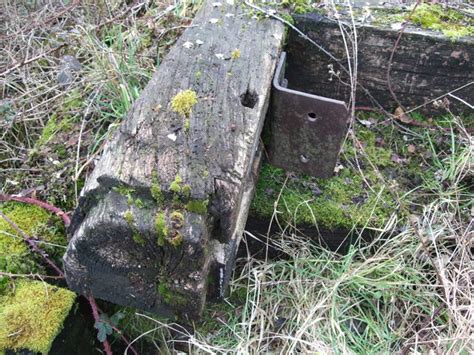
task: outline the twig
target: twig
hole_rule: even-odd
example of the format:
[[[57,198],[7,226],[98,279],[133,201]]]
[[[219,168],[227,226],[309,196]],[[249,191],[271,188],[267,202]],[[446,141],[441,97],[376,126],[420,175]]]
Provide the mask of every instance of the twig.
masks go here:
[[[393,58],[400,41],[403,33],[410,22],[411,17],[418,6],[422,0],[417,0],[414,6],[401,28],[398,35],[391,52],[387,67],[387,71],[386,75],[387,85],[390,93],[392,97],[399,107],[403,108],[405,110],[403,105],[399,101],[392,87],[391,80],[391,70]]]
[[[87,296],[87,299],[91,307],[93,317],[96,323],[101,321],[99,314],[98,307],[96,302],[93,296]],[[112,355],[112,351],[110,345],[110,344],[106,338],[102,343],[104,348],[105,353],[108,355]]]
[[[60,278],[64,278],[64,274],[62,270],[49,258],[46,252],[39,248],[27,234],[23,231],[0,210],[0,216],[16,231],[20,234],[25,242],[37,253],[45,260],[47,264],[53,268]],[[92,296],[88,296],[87,299],[90,303],[95,321],[100,321],[97,305],[94,298]],[[31,203],[46,208],[42,205],[47,205],[49,210],[53,208],[59,211],[61,211],[55,207],[34,199],[28,198],[20,198],[23,200],[21,202]],[[112,355],[111,347],[107,339],[102,342],[104,350],[107,355]],[[0,197],[16,197],[12,196],[0,195]],[[70,218],[64,214],[68,222]],[[66,220],[64,223],[66,224]]]
[[[68,6],[59,12],[48,18],[40,23],[36,22],[27,27],[22,29],[18,32],[8,35],[4,36],[0,36],[0,40],[6,40],[29,31],[36,28],[42,28],[47,24],[52,21],[62,16],[66,13],[70,11],[75,7],[80,4],[80,0],[73,0],[73,2]]]
[[[446,93],[428,101],[407,111],[405,111],[405,114],[407,114],[414,111],[431,103],[441,99],[453,93],[463,89],[470,86],[470,85],[474,84],[474,81],[471,81],[461,86]]]
[[[335,56],[313,40],[303,32],[295,26],[289,22],[277,15],[273,12],[268,11],[258,6],[245,1],[244,3],[248,6],[265,14],[283,23],[295,31],[306,40],[317,47],[320,50],[327,55],[339,65],[339,66],[347,75],[351,76],[347,68],[343,65],[341,60],[335,57]],[[367,88],[366,88],[359,82],[357,82],[357,86],[361,88],[371,101],[384,113],[390,115],[383,107],[372,95]]]
[[[434,321],[444,307],[444,303],[442,305],[437,308],[436,308],[431,317],[427,317],[429,318],[422,324],[421,328],[422,329],[416,333],[419,334],[420,340],[422,342],[424,338],[426,333],[426,329],[425,329],[429,324],[430,323]],[[408,354],[412,343],[411,341],[408,341],[404,347],[402,349],[400,353],[403,355]],[[416,334],[415,337],[416,339]]]
[[[93,96],[92,96],[84,114],[83,113],[83,118],[81,124],[76,152],[75,173],[74,186],[75,190],[75,194],[76,204],[78,204],[78,181],[79,173],[78,175],[79,169],[80,153],[82,141],[82,136],[87,119],[90,112],[91,107],[98,94],[102,88],[102,84],[97,90]]]
[[[50,267],[55,270],[55,271],[59,276],[64,277],[64,273],[48,256],[46,252],[39,248],[35,242],[34,243],[31,237],[30,237],[23,231],[0,210],[0,217],[2,217],[18,234],[22,236],[23,240],[37,253],[41,256]]]
[[[54,276],[35,274],[31,274],[33,273],[27,274],[19,274],[11,273],[0,271],[0,276],[3,276],[13,278],[17,278],[15,277],[22,278],[37,278],[42,280],[43,279],[52,279],[57,280],[65,278],[62,276]]]
[[[34,57],[28,59],[24,58],[22,61],[10,67],[5,69],[4,71],[0,73],[0,76],[4,76],[7,75],[13,71],[25,65],[40,59],[49,54],[67,45],[65,44],[67,43],[63,43],[46,51]]]
[[[65,212],[58,208],[52,205],[42,201],[33,198],[11,195],[0,194],[0,201],[13,201],[26,203],[35,205],[45,209],[55,214],[62,219],[66,227],[69,227],[71,221],[69,217]]]
[[[447,95],[463,103],[469,107],[470,109],[474,109],[474,105],[472,105],[464,100],[450,93]]]

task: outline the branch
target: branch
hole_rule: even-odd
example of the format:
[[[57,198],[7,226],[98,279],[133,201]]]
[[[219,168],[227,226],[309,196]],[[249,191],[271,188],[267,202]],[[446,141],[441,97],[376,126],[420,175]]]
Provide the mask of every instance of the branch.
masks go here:
[[[49,258],[47,253],[38,247],[31,237],[30,237],[23,231],[0,210],[0,216],[14,229],[33,250],[41,256],[50,267],[54,269],[59,276],[64,277],[64,274],[62,270]]]
[[[87,299],[91,307],[92,311],[93,317],[96,323],[101,321],[99,314],[98,307],[96,302],[93,296],[87,296]],[[110,345],[110,344],[106,338],[102,343],[104,348],[105,353],[108,355],[112,355],[112,351]]]
[[[391,52],[387,68],[386,78],[389,91],[392,97],[398,106],[404,109],[404,107],[399,101],[392,87],[391,82],[391,77],[390,77],[393,58],[400,41],[403,33],[410,22],[411,17],[418,6],[422,0],[417,0],[413,8],[405,21],[402,26],[400,30]]]
[[[58,208],[52,205],[42,201],[33,198],[11,195],[0,194],[0,202],[5,201],[13,201],[31,204],[38,206],[47,210],[55,214],[62,219],[64,223],[66,228],[69,227],[71,221],[69,217],[65,212]]]

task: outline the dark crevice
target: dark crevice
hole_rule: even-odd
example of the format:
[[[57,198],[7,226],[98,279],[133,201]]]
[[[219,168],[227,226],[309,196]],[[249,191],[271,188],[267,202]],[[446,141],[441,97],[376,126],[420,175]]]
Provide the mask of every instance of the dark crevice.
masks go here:
[[[256,90],[246,89],[248,90],[244,93],[240,95],[241,104],[245,107],[247,107],[253,109],[258,102],[258,94],[254,91]]]

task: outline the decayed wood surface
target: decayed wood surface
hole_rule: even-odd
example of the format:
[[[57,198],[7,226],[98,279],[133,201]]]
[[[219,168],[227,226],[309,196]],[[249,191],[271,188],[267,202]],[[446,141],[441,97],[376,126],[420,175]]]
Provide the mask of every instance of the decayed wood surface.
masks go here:
[[[98,298],[155,312],[192,318],[199,316],[209,291],[218,294],[223,292],[232,271],[235,253],[244,227],[253,190],[260,134],[267,109],[272,78],[282,45],[284,30],[282,23],[269,19],[258,20],[250,18],[240,4],[231,5],[224,1],[219,7],[207,0],[191,25],[175,44],[108,145],[81,193],[80,204],[75,212],[70,230],[70,243],[64,259],[67,280],[70,287],[81,293],[91,293]],[[188,120],[171,109],[171,100],[183,89],[197,92],[197,102]],[[165,217],[167,230],[164,239],[156,223],[159,214]]]
[[[437,32],[408,28],[403,34],[394,55],[391,68],[391,78],[392,88],[399,102],[407,109],[412,109],[460,87],[468,85],[463,89],[455,92],[454,95],[471,103],[474,96],[474,85],[467,84],[474,82],[474,38],[470,37],[454,41]],[[349,100],[349,87],[330,74],[330,64],[335,72],[341,71],[341,81],[348,83],[348,77],[335,61],[330,60],[328,56],[297,34],[291,31],[288,42],[288,65],[286,74],[291,88],[342,100]],[[390,92],[387,82],[387,68],[393,47],[398,35],[398,31],[362,25],[357,27],[358,37],[358,80],[383,107],[389,111],[395,109],[398,105]],[[325,49],[329,51],[347,67],[347,57],[339,27],[336,22],[316,14],[294,16],[296,26]],[[357,105],[362,106],[373,106],[373,102],[359,86]],[[455,104],[451,108],[458,112],[473,112],[469,107],[448,96],[449,100]],[[422,111],[429,113],[439,111],[432,103],[423,107]]]

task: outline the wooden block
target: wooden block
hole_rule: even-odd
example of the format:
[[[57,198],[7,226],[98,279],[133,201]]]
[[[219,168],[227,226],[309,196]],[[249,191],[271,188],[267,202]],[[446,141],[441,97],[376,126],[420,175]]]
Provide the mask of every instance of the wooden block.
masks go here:
[[[284,26],[272,19],[252,20],[240,4],[232,5],[224,1],[219,7],[207,0],[189,28],[173,47],[111,140],[86,183],[72,221],[69,246],[64,259],[67,281],[73,290],[119,304],[183,318],[198,318],[209,294],[223,294],[232,272],[236,250],[242,234],[254,188],[258,159],[259,138],[268,106],[271,82],[283,43]]]

